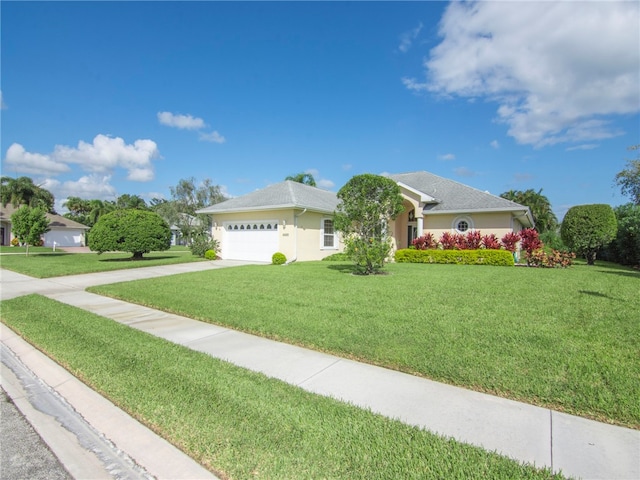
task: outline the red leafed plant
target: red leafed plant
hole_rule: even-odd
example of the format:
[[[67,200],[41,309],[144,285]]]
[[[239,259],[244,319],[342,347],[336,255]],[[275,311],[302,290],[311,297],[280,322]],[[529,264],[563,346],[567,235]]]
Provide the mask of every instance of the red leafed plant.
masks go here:
[[[522,248],[529,255],[535,251],[540,249],[543,247],[543,243],[539,238],[538,232],[532,228],[527,228],[520,231],[521,243]]]
[[[433,249],[437,248],[437,242],[434,237],[432,233],[427,233],[419,237],[418,237],[412,241],[412,245],[418,250],[422,250]]]
[[[465,240],[466,248],[471,250],[475,250],[479,249],[482,243],[482,236],[480,231],[474,230],[470,230],[466,235]]]
[[[444,232],[441,237],[439,242],[442,246],[444,250],[450,250],[455,249],[456,245],[456,239],[454,235],[448,232]]]
[[[485,249],[498,250],[501,248],[501,244],[499,240],[495,234],[490,234],[482,237],[482,245]]]
[[[515,232],[509,232],[502,237],[501,242],[505,249],[513,253],[516,251],[517,244],[521,239],[519,234]]]

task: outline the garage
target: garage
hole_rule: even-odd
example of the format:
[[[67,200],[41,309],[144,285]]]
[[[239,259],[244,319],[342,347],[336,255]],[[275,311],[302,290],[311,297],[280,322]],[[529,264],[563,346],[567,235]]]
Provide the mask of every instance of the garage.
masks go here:
[[[83,230],[69,229],[52,230],[44,234],[44,246],[47,247],[58,247],[77,247],[84,246],[84,234]]]
[[[272,255],[279,251],[279,241],[277,220],[267,221],[261,220],[259,221],[225,222],[224,227],[224,238],[222,245],[221,257],[227,259],[271,262]]]

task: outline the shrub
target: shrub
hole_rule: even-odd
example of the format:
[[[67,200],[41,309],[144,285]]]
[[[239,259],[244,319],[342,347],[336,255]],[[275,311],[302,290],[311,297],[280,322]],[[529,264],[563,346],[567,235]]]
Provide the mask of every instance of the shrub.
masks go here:
[[[520,240],[520,235],[515,232],[510,232],[504,235],[501,241],[502,244],[506,250],[512,253],[515,253],[517,248],[517,244]]]
[[[345,253],[336,253],[334,254],[333,254],[323,258],[322,261],[337,261],[335,262],[342,261],[348,261],[350,260],[347,254]]]
[[[541,249],[539,249],[527,256],[528,265],[537,267],[556,268],[566,268],[572,265],[575,258],[575,254],[570,252],[554,250],[548,253]]]
[[[455,248],[457,243],[457,241],[456,236],[448,232],[444,232],[441,236],[439,242],[442,246],[444,250],[451,250]]]
[[[446,264],[477,265],[514,266],[513,256],[510,252],[503,250],[489,250],[485,249],[471,250],[429,250],[401,249],[396,251],[395,256],[395,260],[399,263],[431,263]]]
[[[466,235],[464,239],[465,248],[471,250],[475,250],[480,249],[482,242],[482,237],[480,231],[474,230],[470,230]]]
[[[489,250],[497,250],[501,249],[501,244],[496,235],[494,234],[490,234],[482,237],[482,247]]]
[[[204,254],[204,258],[208,260],[216,260],[217,256],[215,251],[211,249],[207,250],[206,250]]]
[[[162,251],[170,248],[171,232],[167,223],[158,215],[154,212],[136,209],[121,209],[101,216],[96,224],[92,227],[89,242],[90,249],[99,253],[110,251],[118,251],[131,252],[134,259],[142,259],[143,254],[153,251]]]
[[[412,241],[412,246],[419,250],[433,249],[437,248],[438,243],[435,239],[434,235],[431,233],[427,233],[417,238]]]
[[[11,241],[11,246],[19,246],[20,244],[20,243],[17,237],[14,237]]]
[[[577,205],[568,210],[563,220],[561,228],[561,236],[564,243],[575,253],[585,257],[589,266],[594,264],[598,250],[607,245],[616,237],[617,229],[616,215],[610,205],[604,204]]]
[[[631,203],[614,208],[618,224],[618,231],[615,239],[610,245],[607,252],[610,259],[623,265],[640,266],[640,205],[635,205]]]
[[[218,240],[210,238],[206,235],[200,235],[193,238],[192,242],[189,246],[191,253],[195,256],[201,257],[205,257],[207,251],[212,250],[217,253],[219,249],[219,244]]]
[[[538,232],[532,228],[524,229],[520,232],[521,242],[521,246],[524,251],[525,249],[525,256],[527,260],[527,264],[530,266],[531,258],[535,252],[542,249],[543,245],[539,238]]]
[[[285,263],[287,259],[285,255],[281,252],[277,252],[272,255],[272,264],[275,265],[281,265]]]

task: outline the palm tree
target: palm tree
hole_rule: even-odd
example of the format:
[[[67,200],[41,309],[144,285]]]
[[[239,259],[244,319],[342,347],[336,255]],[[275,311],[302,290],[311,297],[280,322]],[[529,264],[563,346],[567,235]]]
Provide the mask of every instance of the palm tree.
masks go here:
[[[7,176],[0,177],[0,197],[3,207],[10,203],[15,207],[22,205],[28,205],[31,207],[42,207],[51,213],[55,213],[54,206],[54,196],[47,190],[38,185],[34,184],[30,177],[22,177],[14,178]]]
[[[292,176],[288,176],[284,179],[304,184],[315,187],[316,185],[315,179],[311,173],[299,173]]]
[[[114,202],[108,201],[103,201],[98,199],[94,199],[89,201],[89,205],[90,209],[88,216],[88,220],[89,226],[95,225],[100,217],[105,214],[115,210],[116,206]]]
[[[542,194],[542,188],[536,192],[532,188],[524,191],[511,190],[500,195],[501,197],[528,207],[532,214],[535,224],[536,230],[541,234],[550,231],[555,231],[558,225],[558,220],[551,208],[551,204],[548,198]]]

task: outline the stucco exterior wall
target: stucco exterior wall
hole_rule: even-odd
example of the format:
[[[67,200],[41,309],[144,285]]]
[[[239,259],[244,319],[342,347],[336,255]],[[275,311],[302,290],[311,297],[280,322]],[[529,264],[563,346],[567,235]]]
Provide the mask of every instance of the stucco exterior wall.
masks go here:
[[[321,248],[321,231],[323,218],[330,218],[331,215],[308,211],[289,209],[271,210],[249,212],[216,214],[212,215],[212,236],[222,245],[224,241],[224,222],[251,221],[277,221],[278,251],[284,254],[288,261],[294,260],[301,261],[319,260],[329,255],[342,251],[344,247],[337,237],[337,247],[332,249]]]
[[[507,212],[498,212],[496,213],[478,213],[466,214],[444,215],[427,215],[425,216],[423,233],[432,233],[437,239],[445,232],[456,233],[455,225],[459,220],[464,219],[468,221],[472,229],[480,231],[482,235],[495,234],[498,238],[502,238],[506,233],[513,231],[519,231],[521,228],[519,222],[513,220],[511,213]]]

